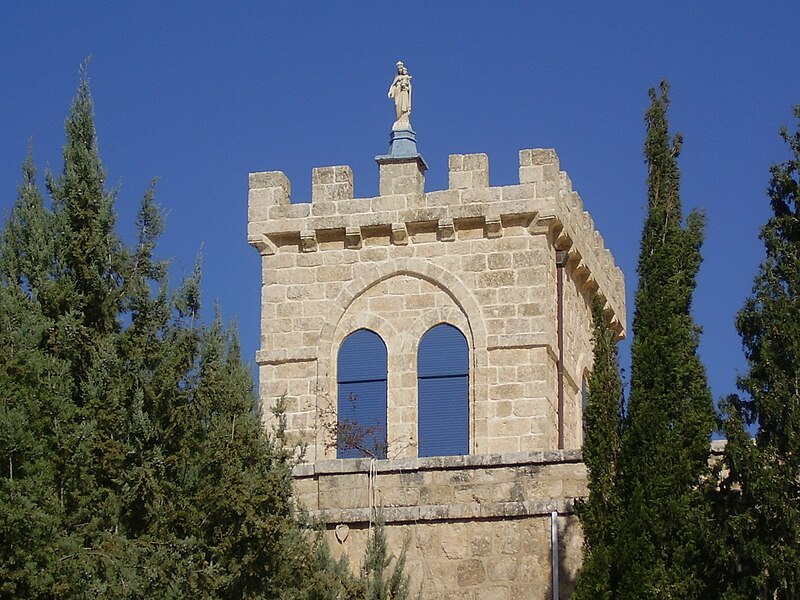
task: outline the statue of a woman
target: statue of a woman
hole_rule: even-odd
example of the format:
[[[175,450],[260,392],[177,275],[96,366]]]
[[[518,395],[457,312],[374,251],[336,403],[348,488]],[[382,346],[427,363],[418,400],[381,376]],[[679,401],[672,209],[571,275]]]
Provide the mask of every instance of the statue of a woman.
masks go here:
[[[396,116],[396,120],[391,130],[411,129],[410,119],[411,107],[411,94],[412,90],[411,81],[411,77],[408,72],[402,61],[396,62],[397,73],[388,91],[388,97],[394,99]]]

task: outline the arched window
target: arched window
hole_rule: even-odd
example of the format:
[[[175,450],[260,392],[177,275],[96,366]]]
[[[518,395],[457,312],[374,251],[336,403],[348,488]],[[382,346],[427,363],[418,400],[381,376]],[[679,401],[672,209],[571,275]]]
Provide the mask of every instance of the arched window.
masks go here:
[[[349,335],[340,346],[337,367],[337,458],[352,458],[363,457],[386,458],[387,450],[387,349],[380,336],[370,330],[360,329]]]
[[[469,352],[466,337],[456,328],[447,324],[440,324],[429,330],[421,339],[418,354],[418,456],[430,456],[461,455],[469,453]]]

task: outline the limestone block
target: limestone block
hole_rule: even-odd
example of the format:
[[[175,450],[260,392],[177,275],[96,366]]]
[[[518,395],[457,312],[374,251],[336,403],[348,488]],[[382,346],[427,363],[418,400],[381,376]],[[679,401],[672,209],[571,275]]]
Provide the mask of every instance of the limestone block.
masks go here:
[[[464,154],[453,154],[448,156],[448,168],[450,172],[460,171],[464,170]]]
[[[510,253],[504,252],[497,252],[490,254],[487,258],[488,266],[490,270],[505,269],[511,268],[512,264],[512,257]]]
[[[484,254],[477,254],[468,254],[462,257],[461,262],[461,267],[463,271],[481,272],[487,269],[487,256]]]
[[[542,166],[521,166],[519,169],[519,179],[521,184],[526,184],[539,182],[543,182],[545,178],[543,168]],[[537,194],[537,196],[541,196],[541,194]]]
[[[460,196],[457,190],[441,190],[427,193],[426,196],[426,204],[429,206],[454,206],[459,204],[460,200]]]
[[[554,165],[559,166],[559,159],[554,149],[544,149],[538,148],[536,149],[524,149],[519,152],[520,166]]]
[[[480,216],[484,214],[485,210],[485,204],[500,202],[502,197],[502,193],[501,188],[482,187],[471,187],[460,191],[460,197],[462,206],[453,207],[452,212],[454,217],[461,217]],[[475,206],[463,206],[471,204]]]
[[[480,273],[478,277],[478,286],[485,287],[495,288],[514,285],[515,278],[515,274],[513,270],[507,269],[509,270],[500,270]]]
[[[506,186],[499,188],[501,192],[501,198],[504,202],[508,201],[529,200],[536,197],[536,185],[533,183],[520,183],[522,184]],[[540,181],[543,176],[543,172],[540,167],[524,167],[531,170],[525,172],[529,174],[530,181]],[[535,168],[539,170],[534,172]]]
[[[466,155],[451,155],[448,162],[449,168],[449,189],[463,189],[477,187],[484,188],[489,186],[489,167],[488,156],[485,154],[470,154]]]
[[[374,213],[385,213],[390,211],[394,211],[406,209],[408,206],[408,200],[406,195],[398,194],[399,195],[383,196],[378,197],[370,200],[370,210]]]
[[[350,198],[339,199],[336,204],[338,214],[343,215],[351,215],[368,212],[370,209],[370,203],[365,201],[362,199],[354,199]],[[347,219],[336,219],[317,226],[339,226],[349,223]]]
[[[459,586],[464,587],[474,586],[482,583],[486,578],[486,571],[484,565],[481,560],[474,558],[459,561],[456,578]]]
[[[408,176],[406,177],[398,177],[393,180],[392,187],[393,192],[397,194],[409,194],[409,195],[421,193],[420,188],[422,182],[421,179],[413,176]]]
[[[379,164],[379,188],[381,197],[396,194],[424,194],[424,171],[423,166],[416,158],[404,160],[398,160]]]
[[[557,182],[546,178],[543,173],[541,180],[538,180],[535,188],[536,198],[543,199],[551,199],[557,197],[559,193],[558,184]],[[544,167],[539,167],[540,169],[544,169]]]
[[[268,172],[257,172],[249,174],[249,190],[264,189],[280,189],[283,193],[283,198],[275,196],[282,204],[288,204],[291,190],[291,186],[290,182],[284,173],[280,171],[272,171]]]
[[[310,209],[311,216],[318,217],[322,217],[335,215],[337,211],[337,207],[336,203],[332,202],[320,202],[314,203],[312,202]]]
[[[272,206],[269,210],[269,219],[272,220],[295,219],[301,219],[310,216],[310,204],[306,203],[298,203],[296,204],[289,204]]]
[[[248,223],[267,221],[270,217],[270,208],[280,205],[290,205],[290,182],[282,172],[275,172],[250,173],[249,178],[248,207]]]
[[[469,171],[462,171],[454,172],[452,170],[449,174],[449,189],[464,189],[472,187],[472,173]]]

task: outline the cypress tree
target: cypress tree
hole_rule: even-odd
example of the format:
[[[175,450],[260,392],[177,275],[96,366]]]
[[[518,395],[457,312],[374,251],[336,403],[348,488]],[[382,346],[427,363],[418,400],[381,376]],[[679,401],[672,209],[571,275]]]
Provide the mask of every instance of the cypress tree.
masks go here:
[[[659,91],[649,90],[651,103],[645,115],[647,130],[644,152],[648,169],[648,210],[642,235],[633,326],[631,387],[618,467],[619,515],[615,548],[616,598],[704,598],[708,508],[699,485],[708,472],[710,434],[714,427],[714,410],[704,370],[697,354],[699,330],[691,317],[691,302],[701,258],[704,218],[695,211],[683,223],[677,160],[681,146],[681,136],[669,137],[667,114],[669,103],[667,82],[662,82]]]
[[[592,302],[593,328],[593,367],[588,383],[588,396],[585,415],[585,428],[583,450],[583,459],[588,471],[589,497],[576,505],[576,512],[580,520],[584,538],[583,561],[572,597],[577,600],[586,599],[612,598],[612,570],[614,562],[614,542],[617,525],[618,502],[616,484],[618,459],[622,426],[622,412],[623,392],[618,363],[616,334],[608,327],[603,312],[603,300],[596,294]]]
[[[738,386],[745,396],[729,398],[728,405],[729,418],[724,427],[728,438],[724,462],[729,472],[721,487],[719,516],[726,545],[720,551],[723,558],[723,595],[727,598],[757,598],[781,600],[800,597],[800,108],[799,104],[793,111],[799,125],[792,135],[784,127],[780,133],[792,152],[789,160],[772,166],[768,193],[773,213],[760,232],[766,255],[755,278],[753,293],[737,316],[736,324],[749,366],[748,373],[739,379]],[[754,440],[745,430],[744,424],[757,427]]]
[[[209,327],[200,322],[199,268],[173,293],[168,285],[166,263],[156,259],[153,250],[164,225],[149,188],[141,204],[136,244],[129,248],[115,233],[114,193],[105,189],[106,176],[98,154],[92,102],[85,67],[66,125],[63,172],[47,176],[49,207],[38,189],[32,158],[26,159],[18,199],[0,238],[0,461],[0,598],[106,597],[111,598],[333,598],[356,581],[323,550],[319,537],[310,533],[291,499],[291,456],[273,436],[266,434],[254,409],[253,380],[241,360],[237,337],[216,318]]]
[[[389,573],[388,568],[393,561],[388,552],[384,524],[379,520],[369,536],[361,576],[361,583],[364,590],[358,595],[366,600],[405,600],[409,593],[409,586],[408,577],[404,574],[405,558],[405,552],[402,552]]]

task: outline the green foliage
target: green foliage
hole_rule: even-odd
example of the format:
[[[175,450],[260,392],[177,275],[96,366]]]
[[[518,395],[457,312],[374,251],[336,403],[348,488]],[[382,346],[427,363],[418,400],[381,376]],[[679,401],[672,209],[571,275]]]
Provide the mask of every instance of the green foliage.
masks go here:
[[[409,589],[408,577],[404,574],[405,558],[404,550],[396,561],[390,572],[386,572],[392,561],[388,553],[384,527],[383,523],[378,522],[373,529],[369,538],[362,570],[361,580],[364,600],[404,600],[408,597]]]
[[[604,458],[611,460],[617,440],[611,413],[607,427],[597,435],[609,438],[589,449],[605,453],[592,468],[594,483],[608,494],[608,502],[615,503],[614,522],[604,535],[614,534],[613,546],[598,553],[593,582],[583,582],[584,589],[595,592],[598,597],[631,598],[705,598],[709,510],[700,483],[707,478],[710,434],[714,427],[714,410],[703,367],[697,355],[699,329],[691,318],[691,302],[701,258],[704,218],[693,211],[684,224],[679,191],[680,176],[677,161],[681,145],[680,135],[670,140],[666,113],[669,105],[668,86],[664,81],[658,91],[650,89],[651,104],[645,115],[647,133],[644,150],[648,169],[648,211],[643,230],[638,271],[639,279],[633,328],[631,390],[616,462],[602,468]],[[615,383],[610,383],[609,392],[616,395]],[[601,536],[602,544],[612,543]],[[615,468],[616,482],[611,484]]]
[[[720,549],[722,559],[721,578],[723,582],[722,597],[785,599],[800,597],[800,122],[791,136],[784,127],[781,134],[791,151],[790,160],[772,166],[768,190],[773,214],[761,229],[766,255],[756,276],[752,295],[738,314],[736,325],[742,339],[750,371],[737,382],[746,398],[731,397],[727,405],[729,417],[724,427],[728,440],[724,464],[730,469],[721,487],[718,516],[724,541]],[[755,440],[745,432],[745,425],[757,425]],[[800,121],[799,104],[793,112]]]
[[[617,341],[615,333],[608,328],[603,312],[603,300],[596,294],[592,301],[594,355],[592,372],[588,384],[588,399],[586,407],[583,458],[588,470],[589,497],[576,506],[584,537],[583,562],[572,598],[579,599],[611,598],[615,532],[618,525],[616,521],[619,510],[616,486],[617,475],[616,471],[622,430],[622,414],[623,392],[617,356]]]
[[[141,202],[136,243],[130,248],[115,235],[114,193],[105,190],[105,174],[98,155],[91,96],[84,70],[66,125],[63,172],[46,177],[51,204],[46,205],[38,188],[32,157],[25,160],[18,199],[0,239],[0,471],[0,598],[337,598],[355,582],[344,566],[331,560],[321,541],[304,526],[291,498],[290,455],[261,427],[248,369],[242,364],[236,335],[224,328],[218,315],[209,327],[199,321],[199,267],[174,293],[169,290],[165,263],[154,258],[155,243],[164,226],[150,187]]]

